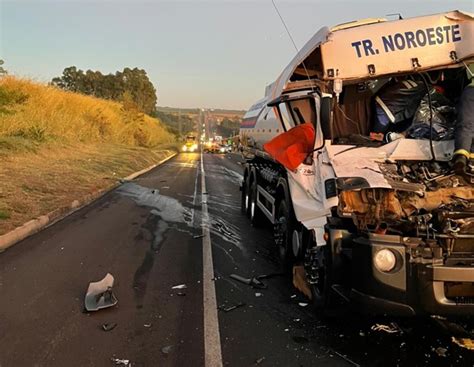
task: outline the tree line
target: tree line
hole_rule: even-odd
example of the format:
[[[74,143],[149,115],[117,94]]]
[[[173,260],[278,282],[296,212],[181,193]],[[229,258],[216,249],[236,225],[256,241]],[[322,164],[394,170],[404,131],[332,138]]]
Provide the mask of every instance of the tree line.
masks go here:
[[[52,79],[51,84],[65,90],[94,96],[100,98],[130,103],[134,103],[139,110],[153,116],[156,112],[157,97],[155,87],[149,79],[145,70],[136,68],[124,68],[123,71],[118,71],[113,74],[103,74],[99,71],[87,70],[85,72],[75,66],[66,67],[61,76]]]
[[[154,116],[156,117],[168,127],[170,132],[177,136],[178,138],[189,133],[194,132],[197,122],[197,118],[194,119],[186,114],[178,114],[170,113],[157,110]]]

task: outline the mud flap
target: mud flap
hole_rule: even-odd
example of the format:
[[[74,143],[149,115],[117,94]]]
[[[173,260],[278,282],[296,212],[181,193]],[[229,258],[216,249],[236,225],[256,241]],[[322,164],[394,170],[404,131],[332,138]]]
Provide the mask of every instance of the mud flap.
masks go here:
[[[312,299],[312,293],[310,289],[309,284],[306,278],[306,273],[304,269],[304,266],[300,265],[298,265],[293,267],[293,284],[296,289],[297,289],[310,299]]]

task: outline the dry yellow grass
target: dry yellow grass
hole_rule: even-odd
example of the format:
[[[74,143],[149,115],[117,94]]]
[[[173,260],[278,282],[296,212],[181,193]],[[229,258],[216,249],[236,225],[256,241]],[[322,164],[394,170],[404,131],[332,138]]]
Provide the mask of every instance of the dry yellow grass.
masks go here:
[[[135,110],[124,108],[121,103],[103,100],[89,96],[64,91],[51,86],[47,86],[29,81],[12,77],[2,77],[0,81],[0,87],[6,92],[20,93],[26,96],[25,102],[12,107],[14,113],[0,115],[0,136],[20,136],[39,141],[56,140],[63,142],[74,142],[93,143],[104,142],[138,146],[152,147],[160,144],[172,142],[173,138],[157,119],[152,118]]]
[[[8,77],[0,79],[0,92],[27,96],[18,103],[7,105],[7,114],[0,98],[0,235],[31,219],[68,205],[74,200],[96,191],[112,186],[118,179],[155,163],[171,153],[166,147],[174,140],[159,121],[130,108],[125,108],[119,103],[63,91],[26,80]]]
[[[138,147],[131,147],[107,144],[93,145],[76,144],[59,146],[38,148],[34,155],[30,152],[17,153],[9,157],[2,157],[0,165],[0,235],[9,231],[31,219],[47,213],[61,207],[68,206],[73,200],[82,198],[86,195],[112,186],[121,178],[155,163],[169,155],[171,151],[163,148],[157,150]]]

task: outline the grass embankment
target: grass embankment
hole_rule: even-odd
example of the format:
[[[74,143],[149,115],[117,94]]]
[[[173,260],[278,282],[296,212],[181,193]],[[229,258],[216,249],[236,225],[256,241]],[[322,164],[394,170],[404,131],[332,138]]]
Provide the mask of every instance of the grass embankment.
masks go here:
[[[157,120],[141,113],[130,103],[119,103],[63,91],[29,81],[9,77],[0,79],[0,235],[31,219],[47,213],[57,208],[69,205],[72,201],[85,195],[111,186],[117,179],[155,163],[169,153],[166,147],[172,147],[173,137]]]

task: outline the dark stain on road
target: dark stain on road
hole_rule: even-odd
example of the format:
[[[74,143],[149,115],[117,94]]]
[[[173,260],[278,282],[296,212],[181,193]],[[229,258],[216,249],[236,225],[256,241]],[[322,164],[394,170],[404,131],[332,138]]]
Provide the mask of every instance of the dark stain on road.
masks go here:
[[[137,308],[142,308],[143,304],[143,299],[146,293],[149,276],[155,261],[155,256],[159,253],[162,243],[166,238],[166,233],[168,226],[163,224],[165,223],[160,216],[150,213],[147,218],[146,222],[141,227],[141,229],[135,237],[138,243],[143,242],[148,242],[149,249],[146,251],[142,262],[135,272],[133,280],[133,287]],[[144,232],[148,234],[145,237]]]

